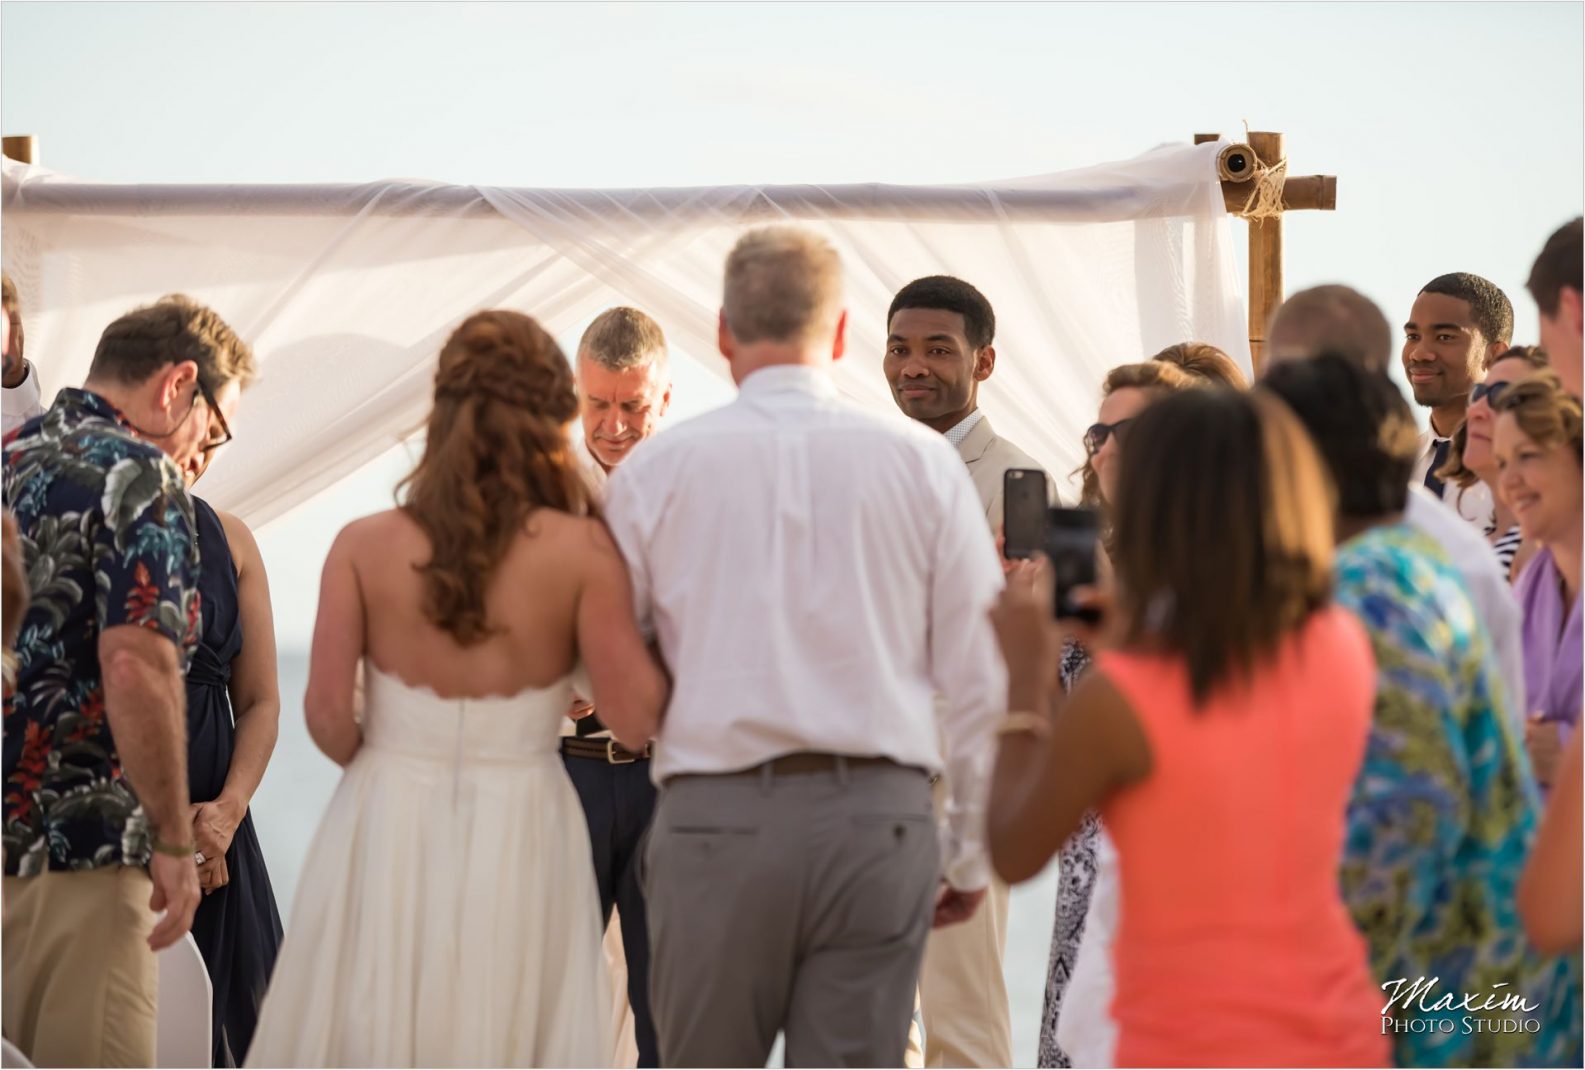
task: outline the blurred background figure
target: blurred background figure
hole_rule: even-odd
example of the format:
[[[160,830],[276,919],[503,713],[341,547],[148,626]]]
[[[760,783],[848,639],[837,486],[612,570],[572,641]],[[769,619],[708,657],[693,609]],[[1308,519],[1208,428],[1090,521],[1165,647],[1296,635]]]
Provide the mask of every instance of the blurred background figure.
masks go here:
[[[1325,460],[1338,494],[1335,602],[1355,615],[1369,635],[1376,667],[1374,714],[1365,759],[1349,802],[1341,884],[1354,920],[1369,944],[1373,976],[1390,996],[1397,980],[1440,977],[1438,992],[1481,992],[1501,977],[1539,1005],[1539,1033],[1500,1030],[1510,1011],[1460,1008],[1424,1014],[1421,1006],[1398,1006],[1390,1016],[1407,1024],[1391,1031],[1396,1065],[1410,1067],[1513,1065],[1539,1053],[1542,1065],[1566,1065],[1579,1051],[1577,969],[1561,959],[1542,960],[1528,950],[1512,906],[1519,870],[1538,815],[1538,798],[1486,632],[1460,578],[1438,545],[1402,519],[1418,437],[1411,411],[1392,381],[1334,355],[1274,366],[1261,385],[1296,412]],[[1462,1028],[1469,1019],[1482,1020],[1479,1029]]]
[[[1525,678],[1519,603],[1484,533],[1454,513],[1452,506],[1426,488],[1422,480],[1413,480],[1403,508],[1405,522],[1432,538],[1446,554],[1465,583],[1494,646],[1509,708],[1517,719],[1524,708]],[[1299,292],[1278,307],[1270,327],[1279,355],[1266,365],[1268,375],[1287,360],[1304,359],[1330,353],[1373,373],[1386,375],[1392,355],[1393,332],[1378,306],[1347,286],[1330,285]]]
[[[1036,1065],[1046,1067],[1109,1065],[1117,1033],[1109,1010],[1113,991],[1111,951],[1116,919],[1117,880],[1116,851],[1092,809],[1058,852],[1059,878]],[[1104,381],[1097,421],[1085,435],[1086,462],[1081,468],[1081,504],[1101,512],[1103,532],[1109,530],[1119,451],[1132,421],[1152,402],[1175,392],[1208,382],[1207,378],[1183,369],[1179,361],[1220,370],[1223,375],[1241,374],[1215,361],[1215,347],[1190,344],[1168,348],[1151,361],[1113,367]],[[1064,641],[1060,672],[1063,691],[1071,691],[1091,662],[1091,655],[1077,631]],[[1110,572],[1105,536],[1097,550],[1097,567]]]
[[[44,411],[37,371],[24,357],[24,332],[17,289],[9,275],[0,271],[0,353],[3,357],[3,370],[0,374],[0,385],[3,389],[3,403],[0,407],[0,436],[9,435],[12,430]]]
[[[1328,284],[1296,292],[1285,300],[1274,313],[1268,329],[1266,370],[1285,360],[1303,359],[1327,352],[1340,355],[1369,370],[1384,373],[1388,370],[1397,334],[1377,305],[1355,289],[1342,284]]]
[[[0,545],[3,551],[3,612],[4,676],[7,693],[14,682],[14,655],[11,649],[17,637],[30,597],[28,582],[17,525],[9,510],[0,511]]]
[[[1508,298],[1496,285],[1479,276],[1461,272],[1439,276],[1427,283],[1416,297],[1404,329],[1403,368],[1416,402],[1429,410],[1429,427],[1420,435],[1420,449],[1411,476],[1483,533],[1492,526],[1492,501],[1484,486],[1476,483],[1461,497],[1435,473],[1446,463],[1452,436],[1463,421],[1472,386],[1510,344],[1513,326],[1513,310]]]
[[[1510,387],[1498,401],[1494,446],[1501,495],[1518,520],[1525,537],[1537,544],[1536,554],[1517,581],[1516,592],[1524,611],[1524,658],[1527,696],[1526,740],[1537,779],[1545,787],[1553,783],[1564,743],[1579,724],[1582,698],[1581,558],[1585,521],[1582,516],[1581,401],[1565,390],[1555,372],[1543,371]]]
[[[995,617],[1009,672],[1009,703],[987,815],[993,862],[1010,882],[1034,877],[1095,806],[1118,850],[1122,890],[1116,943],[1116,1065],[1384,1065],[1390,1056],[1364,946],[1342,901],[1335,865],[1343,847],[1345,804],[1369,734],[1373,681],[1368,639],[1348,612],[1329,606],[1333,549],[1332,494],[1319,457],[1295,418],[1276,400],[1220,389],[1182,391],[1151,404],[1129,427],[1113,504],[1112,559],[1116,577],[1106,634],[1113,643],[1065,700],[1057,683],[1063,631],[1052,618],[1051,580],[1009,584]]]
[[[1585,830],[1582,826],[1582,741],[1585,737],[1576,731],[1564,755],[1535,844],[1520,883],[1518,906],[1531,942],[1544,951],[1579,954],[1585,910],[1585,859],[1581,859]]]
[[[1551,234],[1533,265],[1526,287],[1538,306],[1540,322],[1540,344],[1551,356],[1564,389],[1579,398],[1582,394],[1582,337],[1585,333],[1585,310],[1582,305],[1582,261],[1585,257],[1585,242],[1582,237],[1582,217],[1577,217]]]
[[[1233,359],[1216,346],[1200,342],[1186,342],[1170,346],[1153,356],[1151,360],[1175,365],[1190,375],[1206,382],[1242,390],[1248,388],[1248,381],[1244,373]]]
[[[1494,523],[1486,533],[1505,577],[1512,581],[1521,573],[1535,551],[1535,544],[1524,539],[1522,530],[1513,513],[1496,491],[1498,473],[1492,447],[1496,405],[1509,386],[1548,364],[1547,354],[1537,347],[1515,346],[1503,352],[1485,372],[1481,381],[1472,387],[1465,419],[1453,436],[1447,462],[1435,475],[1457,488],[1454,499],[1456,505],[1467,490],[1478,482],[1492,498]]]

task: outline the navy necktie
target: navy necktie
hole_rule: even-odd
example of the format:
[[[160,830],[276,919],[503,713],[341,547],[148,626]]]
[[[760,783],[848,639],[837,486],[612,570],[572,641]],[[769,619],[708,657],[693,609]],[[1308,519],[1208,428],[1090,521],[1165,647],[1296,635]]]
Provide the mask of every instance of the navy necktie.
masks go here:
[[[1450,439],[1439,439],[1435,439],[1435,445],[1431,464],[1424,479],[1424,484],[1438,499],[1442,498],[1444,490],[1444,481],[1435,475],[1441,467],[1446,463],[1451,443]]]

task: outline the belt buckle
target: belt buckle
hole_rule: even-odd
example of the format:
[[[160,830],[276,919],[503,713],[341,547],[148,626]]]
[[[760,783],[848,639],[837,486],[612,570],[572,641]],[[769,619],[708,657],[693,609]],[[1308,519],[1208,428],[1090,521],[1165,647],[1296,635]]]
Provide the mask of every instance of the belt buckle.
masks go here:
[[[638,760],[638,756],[621,748],[627,756],[623,757],[617,757],[618,744],[614,737],[607,740],[606,759],[609,764],[616,765],[633,764]]]

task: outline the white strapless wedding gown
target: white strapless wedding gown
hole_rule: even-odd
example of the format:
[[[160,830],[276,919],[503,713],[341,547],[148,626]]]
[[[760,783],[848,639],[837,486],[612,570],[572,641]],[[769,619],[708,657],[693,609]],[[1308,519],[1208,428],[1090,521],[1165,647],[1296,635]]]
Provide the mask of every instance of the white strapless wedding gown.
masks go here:
[[[559,756],[558,729],[571,694],[571,679],[509,698],[446,699],[368,667],[363,745],[347,768],[308,852],[293,910],[247,1060],[248,1066],[391,1067],[580,1067],[609,1065],[611,997],[601,948],[602,928],[586,820]]]

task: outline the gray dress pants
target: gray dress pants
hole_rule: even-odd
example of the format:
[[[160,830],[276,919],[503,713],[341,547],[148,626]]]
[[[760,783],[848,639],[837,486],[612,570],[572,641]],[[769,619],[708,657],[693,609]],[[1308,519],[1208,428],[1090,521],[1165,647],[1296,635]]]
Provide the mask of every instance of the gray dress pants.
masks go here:
[[[773,773],[768,767],[742,774],[676,777],[662,789],[646,850],[645,885],[651,947],[651,1001],[663,1067],[764,1067],[779,1030],[784,1032],[788,1067],[902,1067],[925,939],[930,928],[940,869],[930,789],[924,772],[887,763],[842,764],[826,772]]]

